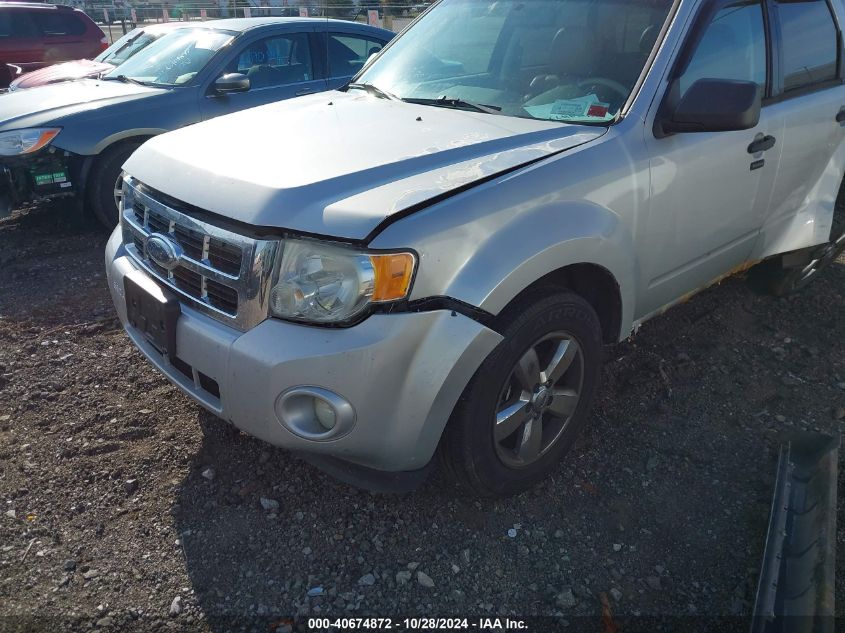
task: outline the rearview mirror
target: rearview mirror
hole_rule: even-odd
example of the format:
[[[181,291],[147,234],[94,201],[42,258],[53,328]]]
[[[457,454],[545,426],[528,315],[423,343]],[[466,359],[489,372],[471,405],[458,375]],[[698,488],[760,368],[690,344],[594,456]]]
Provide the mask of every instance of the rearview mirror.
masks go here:
[[[227,73],[218,78],[214,83],[214,88],[216,92],[221,94],[243,92],[250,90],[250,81],[247,76],[241,73]]]
[[[760,120],[762,93],[756,82],[732,80],[700,79],[691,86],[673,109],[659,119],[661,136],[673,133],[719,132],[753,129]]]

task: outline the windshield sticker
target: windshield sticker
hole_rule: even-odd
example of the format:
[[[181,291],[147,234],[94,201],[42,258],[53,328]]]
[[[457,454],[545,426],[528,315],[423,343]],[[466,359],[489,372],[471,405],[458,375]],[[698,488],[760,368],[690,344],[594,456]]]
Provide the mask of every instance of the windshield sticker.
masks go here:
[[[610,116],[610,104],[601,102],[594,93],[580,98],[558,100],[552,103],[534,106],[528,106],[524,108],[534,117],[560,121],[594,119],[607,120]]]
[[[607,115],[609,108],[609,104],[601,103],[594,93],[578,99],[559,100],[553,106],[549,117],[554,120],[561,120],[591,118],[602,118]]]

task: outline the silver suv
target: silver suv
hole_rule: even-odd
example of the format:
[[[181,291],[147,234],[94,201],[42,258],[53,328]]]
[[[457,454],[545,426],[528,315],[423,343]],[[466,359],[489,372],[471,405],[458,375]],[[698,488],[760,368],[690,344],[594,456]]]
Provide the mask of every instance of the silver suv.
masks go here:
[[[175,384],[209,410],[256,437],[299,453],[339,476],[372,487],[410,488],[425,476],[436,454],[457,479],[481,496],[521,492],[549,472],[575,441],[598,390],[602,345],[626,339],[646,320],[733,272],[753,266],[755,280],[780,295],[801,288],[845,248],[843,197],[845,97],[840,5],[822,0],[439,0],[341,90],[255,108],[160,136],[146,143],[127,160],[121,223],[107,246],[106,259],[113,301],[133,343]]]

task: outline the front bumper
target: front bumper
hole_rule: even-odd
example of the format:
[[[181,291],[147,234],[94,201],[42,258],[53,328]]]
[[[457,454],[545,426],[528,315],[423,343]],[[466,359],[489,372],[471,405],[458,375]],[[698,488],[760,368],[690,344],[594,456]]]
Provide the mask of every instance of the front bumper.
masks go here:
[[[123,249],[119,228],[112,236],[106,248],[106,263],[110,292],[125,331],[143,354],[173,383],[207,409],[255,437],[293,451],[334,458],[379,471],[396,472],[422,469],[431,459],[456,402],[473,374],[502,338],[499,334],[464,316],[450,311],[374,315],[350,329],[310,327],[269,318],[243,334],[183,305],[176,332],[176,349],[181,369],[168,361],[127,322],[124,289],[124,276],[142,274]],[[280,395],[299,386],[319,387],[344,397],[355,410],[355,423],[345,435],[331,440],[312,440],[296,434],[283,425],[276,411]]]
[[[32,201],[72,195],[77,192],[80,173],[80,162],[78,157],[67,152],[52,147],[29,155],[0,158],[0,217],[14,209]]]

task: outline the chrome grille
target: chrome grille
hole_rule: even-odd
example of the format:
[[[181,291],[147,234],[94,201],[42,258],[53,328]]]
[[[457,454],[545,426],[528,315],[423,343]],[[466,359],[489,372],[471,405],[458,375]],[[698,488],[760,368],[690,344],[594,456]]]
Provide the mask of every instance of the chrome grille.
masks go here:
[[[220,321],[244,331],[263,321],[267,316],[267,305],[271,288],[273,264],[280,242],[276,240],[253,239],[196,219],[156,199],[140,187],[137,180],[127,177],[125,181],[124,208],[122,212],[123,243],[130,256],[150,274],[189,301],[192,306]],[[179,245],[178,263],[169,271],[148,257],[146,243],[152,234],[159,234]]]

